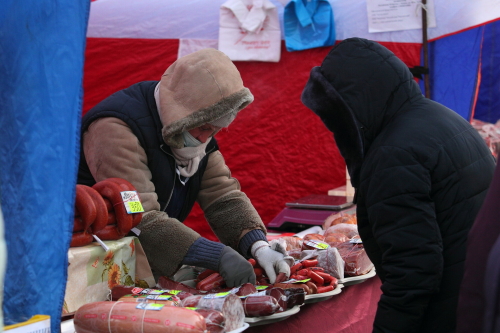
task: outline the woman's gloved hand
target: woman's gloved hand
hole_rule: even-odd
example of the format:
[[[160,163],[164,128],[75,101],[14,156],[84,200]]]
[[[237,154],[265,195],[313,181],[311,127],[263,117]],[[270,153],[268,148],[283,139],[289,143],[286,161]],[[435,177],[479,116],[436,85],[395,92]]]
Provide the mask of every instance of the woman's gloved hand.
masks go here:
[[[257,241],[252,245],[251,250],[252,255],[263,269],[265,270],[266,274],[269,279],[271,284],[275,283],[276,279],[277,273],[285,273],[287,279],[290,275],[290,266],[286,259],[284,254],[277,251],[273,250],[267,242],[263,241]]]
[[[226,245],[222,252],[220,259],[218,270],[220,274],[224,279],[228,287],[235,287],[240,286],[245,283],[251,283],[255,285],[256,281],[256,277],[252,265],[246,259],[237,252],[230,247]]]

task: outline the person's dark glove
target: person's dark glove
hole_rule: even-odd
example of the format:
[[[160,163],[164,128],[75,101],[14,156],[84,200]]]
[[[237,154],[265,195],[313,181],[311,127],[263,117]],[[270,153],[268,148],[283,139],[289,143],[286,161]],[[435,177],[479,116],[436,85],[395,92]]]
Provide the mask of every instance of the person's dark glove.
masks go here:
[[[247,283],[251,283],[255,285],[256,281],[256,277],[254,272],[253,267],[246,259],[237,252],[227,245],[223,250],[220,259],[218,270],[220,274],[224,279],[228,287],[237,287],[243,284]]]

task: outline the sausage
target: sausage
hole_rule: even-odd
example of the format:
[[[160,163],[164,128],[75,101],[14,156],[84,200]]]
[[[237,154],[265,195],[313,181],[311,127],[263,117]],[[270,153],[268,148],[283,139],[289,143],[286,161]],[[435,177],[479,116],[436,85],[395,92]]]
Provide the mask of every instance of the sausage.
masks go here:
[[[84,246],[89,244],[93,242],[93,237],[89,230],[88,230],[86,231],[85,231],[73,233],[70,245],[70,247],[75,247]]]
[[[179,282],[174,281],[169,278],[165,276],[160,276],[158,280],[157,286],[161,288],[161,289],[174,290],[179,290],[187,292],[192,294],[195,295],[200,293],[200,291],[196,289]]]
[[[269,288],[265,290],[265,294],[274,297],[278,302],[281,308],[279,311],[285,311],[288,309],[287,302],[287,298],[285,294],[284,289],[276,287],[272,287],[274,288]]]
[[[197,289],[203,291],[208,291],[219,287],[225,284],[224,278],[218,273],[216,272],[217,273],[213,273],[204,279],[197,283],[196,288]]]
[[[108,225],[116,225],[116,217],[114,211],[112,211],[108,212],[107,226]]]
[[[278,274],[276,278],[275,283],[279,283],[285,281],[287,278],[286,274],[281,272],[279,273]]]
[[[78,184],[76,186],[75,209],[75,217],[77,214],[81,217],[84,224],[84,229],[82,230],[87,230],[91,225],[95,221],[97,213],[96,207],[92,199],[85,189],[86,185]]]
[[[310,281],[306,282],[306,285],[310,288],[311,294],[317,294],[318,292],[318,286],[314,283]]]
[[[244,310],[247,317],[269,316],[275,313],[280,309],[280,305],[278,303],[277,299],[272,296],[268,295],[260,296],[252,296],[250,295],[242,300]]]
[[[77,232],[81,232],[85,230],[85,227],[82,218],[79,216],[75,216],[74,219],[73,229],[73,233]]]
[[[275,282],[274,287],[278,287],[283,289],[294,288],[302,288],[306,294],[311,294],[310,289],[306,284],[294,283],[276,283]]]
[[[186,307],[193,307],[216,310],[222,312],[226,320],[226,326],[225,324],[226,331],[232,331],[243,326],[244,324],[245,314],[242,301],[239,297],[233,294],[230,294],[222,298],[214,298],[209,295],[196,295],[186,298],[181,302],[181,306]]]
[[[307,276],[318,286],[322,286],[324,285],[324,281],[323,277],[322,277],[315,272],[311,270],[309,270]]]
[[[106,205],[102,196],[96,190],[91,187],[87,186],[82,186],[89,195],[94,203],[96,211],[96,216],[94,221],[91,226],[92,233],[96,233],[98,231],[103,229],[107,225],[108,219],[108,211]]]
[[[225,318],[222,312],[216,310],[208,309],[204,309],[198,308],[194,310],[205,318],[207,330],[211,333],[225,333]]]
[[[297,305],[303,305],[305,302],[305,292],[303,288],[287,288],[289,289],[284,289],[284,291],[287,301],[287,306],[289,309],[292,308]]]
[[[133,219],[131,215],[127,213],[126,209],[123,203],[123,200],[120,194],[122,190],[120,186],[116,183],[112,181],[104,180],[93,185],[93,188],[112,203],[116,218],[117,222],[117,227],[120,233],[121,234],[126,235],[131,230],[133,223]]]
[[[254,273],[256,276],[257,281],[259,279],[264,275],[264,270],[261,268],[255,267],[254,269]]]
[[[111,202],[111,201],[106,198],[103,197],[103,199],[106,205],[108,212],[108,213],[110,212],[114,212],[113,206]]]
[[[125,235],[120,232],[117,226],[118,225],[107,225],[105,228],[95,233],[95,235],[101,239],[102,240],[117,240],[123,238]]]
[[[135,191],[137,192],[136,188],[129,182],[126,180],[122,178],[113,177],[111,178],[105,179],[119,184],[124,191]],[[142,213],[135,213],[131,214],[133,218],[133,223],[132,227],[133,227],[137,226],[140,222],[142,218]]]
[[[197,278],[198,281],[200,281],[212,274],[217,272],[217,271],[209,269],[205,269],[204,271],[200,272],[200,273]]]
[[[303,266],[301,262],[298,263],[294,265],[290,268],[290,273],[293,274],[302,269],[303,269]]]
[[[157,310],[146,310],[137,308],[137,303],[115,301],[104,301],[85,304],[78,309],[74,316],[74,326],[77,333],[91,333],[126,332],[157,333],[188,333],[205,332],[206,328],[205,320],[203,316],[195,311],[184,308],[172,306],[164,306]]]
[[[253,284],[249,283],[244,283],[235,294],[238,296],[246,296],[257,292],[257,290]]]
[[[304,260],[301,262],[303,266],[303,268],[313,267],[318,265],[318,260],[316,259],[312,260]]]
[[[318,293],[322,293],[329,292],[334,290],[334,286],[330,285],[326,286],[318,287]]]

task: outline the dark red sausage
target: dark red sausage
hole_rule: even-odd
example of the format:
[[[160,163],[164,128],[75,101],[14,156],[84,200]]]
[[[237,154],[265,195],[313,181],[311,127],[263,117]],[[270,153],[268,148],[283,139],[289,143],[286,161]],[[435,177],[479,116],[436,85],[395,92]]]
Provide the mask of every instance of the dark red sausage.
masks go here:
[[[120,233],[119,228],[115,225],[107,225],[105,228],[99,231],[95,234],[98,237],[102,240],[117,240],[122,238],[126,235]]]
[[[263,296],[249,296],[242,300],[244,310],[247,317],[251,317],[268,316],[273,314],[277,312],[280,308],[280,306],[275,298],[269,295],[265,295]]]
[[[203,271],[198,275],[197,280],[200,281],[204,279],[210,275],[217,272],[217,271],[209,269],[207,269]]]
[[[257,291],[254,285],[250,283],[245,283],[239,288],[238,292],[234,293],[238,296],[246,296],[257,292]]]
[[[85,226],[83,222],[81,217],[79,216],[75,216],[74,218],[73,233],[80,232],[81,232],[85,230]]]

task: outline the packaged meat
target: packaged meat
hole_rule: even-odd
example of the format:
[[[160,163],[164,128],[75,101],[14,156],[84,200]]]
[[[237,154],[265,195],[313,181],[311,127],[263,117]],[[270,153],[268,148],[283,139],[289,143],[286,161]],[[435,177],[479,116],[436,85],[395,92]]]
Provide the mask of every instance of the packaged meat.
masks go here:
[[[207,294],[203,295],[195,295],[188,297],[181,301],[181,306],[216,310],[222,312],[226,322],[225,327],[227,331],[231,331],[241,327],[244,325],[245,314],[242,301],[239,297],[233,294],[229,294],[223,297],[216,294]]]
[[[319,242],[320,243],[324,242],[325,237],[320,234],[315,233],[311,234],[306,234],[303,238],[302,250],[311,250],[319,248],[316,246]]]
[[[349,241],[349,239],[345,234],[341,233],[331,233],[326,236],[324,241],[329,245],[332,247],[335,247],[340,244],[345,242]]]
[[[163,304],[167,306],[179,306],[180,300],[175,297],[176,296],[170,295],[146,295],[128,294],[130,295],[125,295],[119,298],[118,301],[126,302],[143,303],[150,303]]]
[[[301,249],[302,247],[303,239],[299,237],[291,236],[283,236],[285,237],[280,237],[279,240],[283,240],[285,242],[286,246],[285,250],[288,252],[292,250]]]
[[[355,224],[340,223],[329,227],[329,228],[325,230],[324,235],[325,239],[329,235],[335,233],[340,233],[345,235],[350,239],[354,237],[355,236],[359,235],[357,227],[357,225]]]
[[[207,330],[211,333],[222,333],[226,332],[225,327],[225,318],[222,312],[216,310],[208,309],[204,309],[198,308],[194,310],[205,318]]]
[[[359,244],[348,242],[339,245],[337,248],[340,254],[345,263],[344,270],[344,274],[347,276],[356,276],[363,275],[369,272],[374,266],[368,257],[364,248],[362,244]]]
[[[288,309],[287,302],[287,297],[285,294],[284,289],[276,287],[272,287],[265,290],[265,294],[268,295],[273,296],[278,302],[281,308],[278,311],[280,312],[285,311]]]
[[[270,295],[266,295],[258,296],[249,295],[242,300],[245,316],[249,317],[253,317],[268,316],[273,314],[277,312],[280,308],[277,299]]]
[[[334,277],[338,279],[344,278],[344,273],[345,263],[340,254],[338,249],[334,247],[330,247],[327,249],[322,251],[318,251],[318,256],[317,258],[318,262],[318,266],[323,268],[325,272]]]
[[[303,305],[305,302],[305,296],[306,294],[304,289],[302,288],[285,288],[287,289],[283,289],[286,297],[287,299],[287,308],[290,309],[298,305]]]
[[[206,332],[206,325],[205,318],[200,314],[195,311],[181,307],[165,306],[161,304],[142,304],[142,309],[140,304],[128,302],[112,301],[104,301],[85,304],[78,309],[74,316],[74,325],[76,333],[98,333],[121,332],[162,333],[185,333]]]

